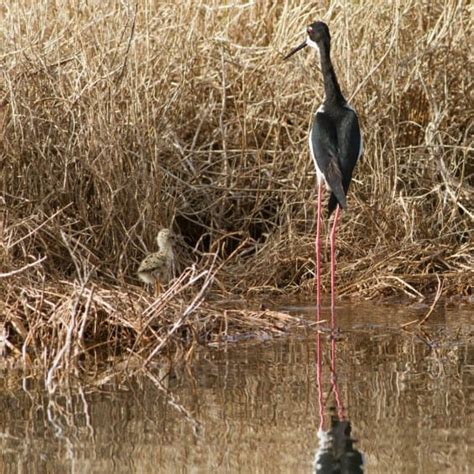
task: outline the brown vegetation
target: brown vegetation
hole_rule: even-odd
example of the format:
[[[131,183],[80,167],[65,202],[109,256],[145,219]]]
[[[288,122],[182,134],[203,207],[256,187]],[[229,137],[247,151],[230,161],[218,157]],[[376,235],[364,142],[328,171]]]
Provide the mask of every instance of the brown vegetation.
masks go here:
[[[147,358],[158,350],[220,333],[228,321],[206,298],[209,293],[255,295],[271,292],[308,294],[314,288],[315,178],[306,143],[310,117],[324,95],[316,56],[306,52],[285,63],[281,56],[302,39],[305,25],[318,18],[327,21],[332,32],[333,58],[342,89],[360,115],[366,152],[358,166],[338,238],[338,293],[366,297],[404,293],[418,298],[435,289],[441,277],[444,295],[468,295],[473,277],[473,243],[472,80],[468,67],[471,49],[469,2],[352,3],[292,1],[222,2],[213,1],[149,2],[17,2],[1,7],[0,148],[1,152],[0,291],[4,351],[31,357],[52,369],[76,364],[88,344],[119,351],[124,347]],[[143,293],[134,272],[146,249],[153,248],[158,228],[170,226],[182,239],[179,271],[186,271],[170,293],[157,301]],[[281,315],[267,314],[278,326]]]

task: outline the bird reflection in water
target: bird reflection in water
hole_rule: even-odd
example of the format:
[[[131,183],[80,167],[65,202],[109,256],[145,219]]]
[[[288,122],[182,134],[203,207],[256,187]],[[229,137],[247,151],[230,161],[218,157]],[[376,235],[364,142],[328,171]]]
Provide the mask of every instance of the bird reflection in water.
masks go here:
[[[321,336],[319,330],[316,336],[316,360],[318,399],[320,421],[318,432],[319,445],[314,459],[314,472],[318,474],[332,473],[349,474],[363,473],[363,461],[362,454],[354,446],[354,441],[351,437],[351,424],[345,413],[344,407],[337,383],[336,360],[336,349],[337,339],[335,335],[335,307],[332,307],[332,325],[330,349],[330,376],[331,390],[330,395],[334,395],[335,409],[331,417],[329,429],[325,429],[325,406],[327,402],[324,397],[323,388],[323,369],[322,358],[323,350]],[[318,305],[318,321],[320,318],[320,309]]]
[[[331,418],[331,426],[328,431],[320,430],[318,433],[319,443],[319,447],[315,457],[314,468],[314,472],[320,474],[330,473],[351,474],[363,473],[363,461],[362,454],[353,445],[354,441],[351,437],[351,423],[347,420],[340,420],[334,414]]]
[[[316,336],[316,371],[319,413],[320,422],[318,432],[319,445],[314,460],[314,472],[318,474],[330,473],[335,474],[354,474],[363,473],[363,458],[361,452],[354,448],[354,441],[351,437],[351,424],[346,415],[343,402],[337,385],[336,350],[337,339],[336,312],[335,305],[331,305],[331,327],[330,350],[330,394],[325,400],[323,388],[323,343],[319,330]],[[325,429],[325,408],[328,398],[333,394],[335,406],[334,412],[331,416],[329,429]],[[320,304],[317,304],[317,320],[321,321]]]

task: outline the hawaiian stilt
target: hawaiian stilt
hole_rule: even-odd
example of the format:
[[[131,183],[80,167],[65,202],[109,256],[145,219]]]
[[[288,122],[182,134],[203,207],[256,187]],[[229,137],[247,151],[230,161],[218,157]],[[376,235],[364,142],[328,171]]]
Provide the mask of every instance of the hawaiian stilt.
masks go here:
[[[335,209],[332,229],[330,234],[331,256],[331,306],[334,311],[335,304],[335,242],[337,225],[341,208],[347,208],[346,198],[354,168],[363,151],[363,144],[357,114],[342,95],[330,57],[330,35],[328,27],[325,23],[319,21],[311,24],[307,29],[307,37],[305,41],[290,52],[284,59],[288,58],[300,50],[307,46],[319,51],[324,85],[325,96],[322,104],[315,113],[309,139],[310,152],[316,169],[318,185],[318,198],[316,251],[317,305],[320,306],[320,287],[321,261],[320,257],[321,245],[320,239],[321,211],[321,199],[323,182],[331,193],[328,202],[329,217]]]
[[[138,277],[144,282],[150,284],[155,284],[155,295],[159,295],[161,291],[161,281],[163,280],[168,281],[170,277],[174,258],[173,244],[175,240],[175,237],[169,229],[163,229],[158,233],[157,240],[159,251],[148,255],[142,260],[137,272]]]

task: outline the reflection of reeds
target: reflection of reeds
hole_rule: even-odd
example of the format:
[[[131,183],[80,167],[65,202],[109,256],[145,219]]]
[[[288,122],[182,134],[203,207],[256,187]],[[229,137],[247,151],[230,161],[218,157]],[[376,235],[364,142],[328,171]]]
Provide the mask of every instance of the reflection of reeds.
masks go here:
[[[215,258],[212,287],[224,293],[313,290],[315,178],[305,145],[310,114],[322,96],[321,76],[312,57],[304,54],[290,64],[281,62],[282,53],[301,36],[304,26],[318,17],[328,22],[333,33],[334,62],[345,94],[361,115],[366,153],[358,168],[339,236],[338,293],[371,296],[404,292],[416,297],[437,286],[436,274],[443,274],[443,294],[466,293],[473,276],[472,246],[473,194],[471,78],[466,69],[470,54],[468,2],[431,2],[429,8],[414,1],[388,5],[364,1],[325,9],[307,8],[307,2],[294,0],[281,7],[258,2],[222,7],[219,2],[138,2],[136,12],[123,2],[98,2],[89,10],[64,1],[59,13],[47,10],[49,4],[15,4],[2,13],[0,104],[1,217],[0,222],[0,311],[21,338],[13,347],[36,358],[43,354],[39,346],[30,353],[30,338],[38,314],[50,316],[52,325],[67,316],[61,327],[80,323],[82,315],[139,314],[147,304],[133,284],[138,263],[160,227],[170,226],[188,242],[180,256],[181,268],[189,267],[197,254],[206,256],[196,264],[199,272],[209,268],[209,258]],[[117,318],[111,327],[98,324],[98,342],[130,332]],[[200,289],[186,288],[186,299],[175,305],[183,308],[195,298]],[[41,336],[51,341],[62,332],[41,325]]]

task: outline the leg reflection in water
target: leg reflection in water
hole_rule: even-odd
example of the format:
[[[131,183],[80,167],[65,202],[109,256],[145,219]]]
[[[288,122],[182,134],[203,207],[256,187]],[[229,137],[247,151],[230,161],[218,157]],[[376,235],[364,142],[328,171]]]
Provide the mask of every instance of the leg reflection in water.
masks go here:
[[[321,334],[318,330],[316,337],[316,370],[320,421],[318,433],[319,443],[314,462],[314,472],[318,474],[332,473],[330,474],[356,474],[363,473],[363,462],[362,453],[353,447],[354,441],[351,437],[351,424],[346,416],[344,407],[337,383],[336,358],[336,330],[335,305],[331,307],[331,318],[330,375],[331,390],[327,398],[324,398],[323,383],[323,366],[322,362],[323,350]],[[331,415],[330,426],[328,430],[324,429],[325,406],[330,395],[334,395],[335,407],[335,414]],[[320,322],[320,305],[317,303],[317,318]]]

